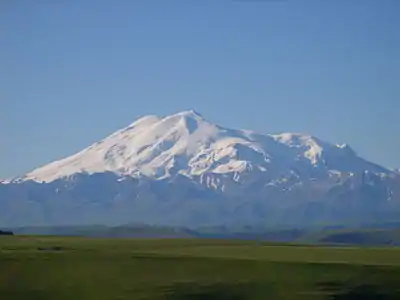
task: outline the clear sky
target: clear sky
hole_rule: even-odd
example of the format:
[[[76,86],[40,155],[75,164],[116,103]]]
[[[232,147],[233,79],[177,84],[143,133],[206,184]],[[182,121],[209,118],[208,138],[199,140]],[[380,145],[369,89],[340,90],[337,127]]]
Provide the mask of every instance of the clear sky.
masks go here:
[[[363,157],[388,167],[400,167],[400,0],[336,0],[332,1],[284,0],[267,1],[167,0],[75,0],[61,1],[39,0],[2,0],[0,6],[0,178],[14,177],[53,160],[70,155],[146,114],[168,115],[182,110],[195,109],[211,121],[227,127],[251,129],[267,133],[290,131],[309,133],[333,143],[348,143]]]

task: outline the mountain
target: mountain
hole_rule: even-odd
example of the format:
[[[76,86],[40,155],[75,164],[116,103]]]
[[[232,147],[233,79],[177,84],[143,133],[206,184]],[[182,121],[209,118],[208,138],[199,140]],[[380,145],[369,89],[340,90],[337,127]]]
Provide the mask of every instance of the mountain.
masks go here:
[[[136,222],[147,224],[179,226],[206,226],[247,224],[269,226],[304,226],[309,224],[399,220],[400,205],[399,174],[363,159],[348,145],[334,145],[309,135],[300,133],[262,134],[251,131],[230,129],[213,124],[194,111],[185,111],[167,117],[146,116],[76,154],[39,168],[21,177],[0,183],[0,226],[42,225],[117,224]]]
[[[228,129],[220,127],[209,122],[194,111],[187,111],[163,118],[148,116],[140,119],[129,126],[94,144],[73,156],[60,160],[38,169],[28,174],[22,179],[49,182],[79,173],[86,173],[90,174],[108,171],[116,174],[137,177],[145,176],[157,180],[174,176],[180,174],[192,178],[209,174],[242,174],[258,172],[271,175],[275,177],[287,175],[294,172],[310,174],[331,172],[358,172],[366,170],[375,173],[390,173],[388,170],[368,162],[358,157],[354,151],[347,145],[338,146],[329,144],[309,135],[287,133],[278,135],[263,135],[253,132]]]

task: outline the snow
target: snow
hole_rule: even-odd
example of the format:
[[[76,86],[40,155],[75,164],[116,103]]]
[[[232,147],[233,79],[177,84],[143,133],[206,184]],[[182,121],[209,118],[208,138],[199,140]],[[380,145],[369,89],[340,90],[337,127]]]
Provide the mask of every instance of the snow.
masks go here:
[[[310,135],[297,133],[267,134],[261,134],[246,130],[235,130],[224,128],[209,122],[197,112],[191,110],[164,117],[153,116],[145,116],[106,138],[71,156],[57,161],[37,169],[21,179],[49,182],[83,172],[92,173],[109,171],[126,176],[145,176],[155,179],[160,179],[180,174],[190,177],[211,173],[218,174],[237,174],[245,172],[267,172],[290,173],[293,167],[305,169],[317,166],[324,167],[327,160],[331,163],[331,170],[339,172],[346,171],[340,162],[344,158],[351,159],[358,168],[370,170],[374,172],[381,169],[355,155],[346,144],[341,146],[330,144]]]
[[[297,148],[302,150],[302,156],[310,160],[310,162],[314,165],[319,162],[323,152],[324,148],[331,147],[328,143],[323,142],[316,138],[309,135],[296,133],[282,133],[284,134],[274,135],[273,136],[276,140],[287,145],[292,148]]]

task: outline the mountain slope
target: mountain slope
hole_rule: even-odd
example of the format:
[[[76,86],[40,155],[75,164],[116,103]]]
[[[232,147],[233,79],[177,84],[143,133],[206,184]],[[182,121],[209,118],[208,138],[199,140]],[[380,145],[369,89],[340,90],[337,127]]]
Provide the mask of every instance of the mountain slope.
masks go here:
[[[146,116],[76,154],[37,169],[20,178],[0,183],[0,226],[38,225],[117,224],[136,222],[148,224],[186,226],[203,226],[227,224],[249,224],[299,226],[308,224],[398,220],[400,209],[399,174],[362,159],[347,145],[333,145],[310,135],[294,133],[272,134],[262,134],[250,131],[229,129],[213,124],[194,111],[185,111],[166,117]]]

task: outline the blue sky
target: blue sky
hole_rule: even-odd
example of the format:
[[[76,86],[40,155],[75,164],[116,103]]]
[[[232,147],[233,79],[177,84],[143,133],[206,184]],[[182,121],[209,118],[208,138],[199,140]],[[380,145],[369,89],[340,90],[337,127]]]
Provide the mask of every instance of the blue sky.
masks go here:
[[[400,17],[400,0],[276,1],[188,1],[180,0],[112,1],[92,0],[48,1],[5,0],[0,6],[0,178],[12,177],[54,160],[72,154],[146,114],[164,115],[193,108],[210,120],[224,126],[251,129],[267,133],[289,131],[306,132],[333,143],[349,143],[361,156],[389,167],[400,167]]]

